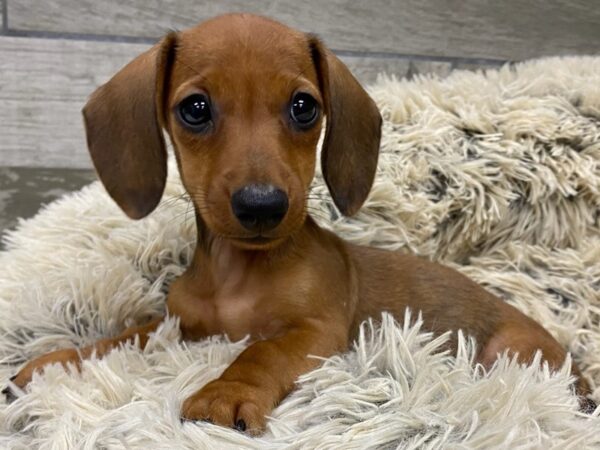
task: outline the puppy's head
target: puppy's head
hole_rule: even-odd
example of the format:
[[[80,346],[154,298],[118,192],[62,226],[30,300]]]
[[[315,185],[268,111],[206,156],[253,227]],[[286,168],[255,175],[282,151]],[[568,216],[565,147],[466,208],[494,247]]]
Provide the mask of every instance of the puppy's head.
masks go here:
[[[301,227],[306,215],[306,199],[315,168],[316,149],[324,118],[326,125],[321,164],[324,176],[335,203],[343,214],[353,215],[366,199],[374,178],[378,153],[381,119],[376,106],[345,66],[315,38],[265,18],[249,15],[229,15],[216,18],[186,31],[169,34],[150,50],[136,58],[93,94],[83,111],[90,153],[97,171],[108,192],[129,217],[138,219],[149,214],[160,201],[166,178],[166,153],[162,130],[166,129],[172,140],[183,182],[200,216],[211,232],[245,248],[266,248],[277,244]]]

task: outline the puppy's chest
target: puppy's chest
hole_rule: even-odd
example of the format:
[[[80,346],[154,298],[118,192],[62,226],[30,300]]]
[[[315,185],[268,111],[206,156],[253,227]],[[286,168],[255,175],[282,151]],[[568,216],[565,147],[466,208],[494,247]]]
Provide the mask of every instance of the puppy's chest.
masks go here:
[[[271,309],[266,301],[264,289],[257,289],[254,283],[242,283],[229,286],[223,286],[208,295],[204,292],[186,292],[185,296],[179,295],[169,299],[168,306],[169,312],[180,317],[181,328],[184,339],[197,339],[209,335],[226,334],[231,340],[239,340],[250,334],[253,339],[262,339],[276,334],[282,322],[278,318],[276,312]]]
[[[251,292],[244,292],[243,290],[239,292],[229,292],[219,293],[213,297],[208,299],[201,299],[201,302],[205,304],[206,314],[203,321],[204,327],[208,330],[209,334],[216,334],[225,333],[233,340],[242,339],[245,335],[250,334],[254,337],[258,334],[264,333],[264,320],[258,313],[260,300],[256,294]]]

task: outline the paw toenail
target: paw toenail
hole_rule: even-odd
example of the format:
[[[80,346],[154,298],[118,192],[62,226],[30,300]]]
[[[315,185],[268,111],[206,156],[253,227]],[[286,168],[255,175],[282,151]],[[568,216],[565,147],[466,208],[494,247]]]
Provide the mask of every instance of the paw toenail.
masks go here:
[[[1,392],[4,396],[5,395],[7,403],[9,404],[13,402],[17,399],[17,397],[8,386],[1,391]]]
[[[246,429],[246,424],[244,420],[242,419],[238,419],[235,424],[235,429],[237,429],[239,431],[244,432]]]
[[[595,401],[589,398],[583,398],[581,409],[584,413],[588,414],[592,414],[596,409],[597,405]]]

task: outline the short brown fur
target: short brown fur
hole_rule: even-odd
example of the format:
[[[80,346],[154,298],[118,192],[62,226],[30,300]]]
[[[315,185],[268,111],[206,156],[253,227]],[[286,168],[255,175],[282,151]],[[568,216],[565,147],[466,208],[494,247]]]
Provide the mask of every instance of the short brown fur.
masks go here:
[[[567,354],[543,327],[454,270],[413,256],[352,245],[320,227],[308,216],[306,203],[316,164],[316,149],[324,116],[328,119],[321,164],[331,194],[340,211],[348,216],[359,210],[374,180],[382,120],[374,103],[342,63],[319,40],[262,17],[227,14],[180,33],[173,33],[127,66],[92,96],[84,111],[89,146],[98,174],[112,197],[132,219],[149,214],[160,200],[166,177],[166,155],[161,126],[170,134],[185,188],[193,201],[198,222],[198,242],[193,261],[187,271],[171,285],[167,303],[169,314],[180,316],[183,339],[197,339],[223,333],[236,340],[250,334],[253,343],[218,377],[189,398],[182,405],[183,419],[204,419],[257,434],[265,428],[265,417],[292,390],[297,377],[319,364],[311,355],[327,357],[347,349],[363,320],[388,311],[401,321],[407,307],[422,312],[426,326],[436,333],[461,329],[476,338],[480,351],[477,361],[489,368],[504,349],[519,354],[519,361],[530,362],[538,348],[553,369],[561,367]],[[230,208],[231,194],[249,183],[271,183],[287,193],[290,208],[282,222],[273,230],[256,237],[239,225]],[[17,376],[13,383],[25,387],[35,370],[51,362],[76,363],[94,351],[100,356],[138,334],[142,347],[161,319],[150,324],[126,330],[122,336],[100,342],[79,352],[64,349],[31,361]],[[179,123],[174,111],[181,100],[191,93],[208,93],[215,109],[211,131],[193,134]],[[322,112],[312,129],[300,131],[290,126],[288,111],[291,96],[300,89],[316,98]],[[585,396],[590,389],[574,364],[577,394]]]

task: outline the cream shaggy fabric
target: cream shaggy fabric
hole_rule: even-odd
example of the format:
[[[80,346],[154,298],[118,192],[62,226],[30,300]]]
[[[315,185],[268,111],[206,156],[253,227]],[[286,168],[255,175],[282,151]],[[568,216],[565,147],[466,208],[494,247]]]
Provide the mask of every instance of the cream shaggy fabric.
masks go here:
[[[385,118],[381,160],[376,183],[367,205],[355,219],[340,218],[335,210],[319,175],[315,181],[311,208],[321,223],[353,242],[417,253],[453,265],[546,326],[573,356],[600,395],[600,57],[537,60],[484,73],[456,72],[444,80],[423,77],[410,81],[382,78],[371,90]],[[580,413],[569,389],[570,373],[521,367],[504,357],[488,374],[473,365],[473,343],[463,338],[457,358],[438,351],[446,337],[434,339],[422,329],[416,313],[401,324],[384,315],[377,323],[367,323],[353,350],[330,359],[299,381],[297,390],[274,411],[266,436],[258,439],[205,423],[179,423],[181,400],[219,374],[246,345],[217,337],[195,343],[179,343],[176,320],[171,318],[156,334],[143,352],[129,345],[100,360],[86,361],[82,374],[68,373],[55,366],[36,378],[13,405],[0,404],[0,447],[62,449],[386,448],[468,449],[600,448],[600,410],[590,417]],[[188,263],[194,243],[194,220],[175,173],[172,169],[163,203],[150,217],[136,223],[125,218],[97,183],[52,204],[5,237],[9,249],[0,256],[0,380],[3,384],[25,360],[53,349],[89,343],[162,312],[168,285]]]

